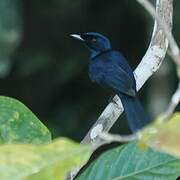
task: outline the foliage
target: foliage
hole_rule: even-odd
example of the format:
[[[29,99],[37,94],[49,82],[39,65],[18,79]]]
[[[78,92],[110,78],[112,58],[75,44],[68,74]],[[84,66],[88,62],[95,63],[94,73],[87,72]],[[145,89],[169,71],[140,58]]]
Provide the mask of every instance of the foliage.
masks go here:
[[[79,166],[85,163],[89,157],[90,153],[90,148],[87,146],[82,146],[69,140],[64,138],[56,139],[51,144],[51,135],[49,131],[37,118],[31,111],[20,102],[12,98],[0,96],[0,132],[1,136],[0,157],[0,179],[6,180],[15,179],[42,179],[46,180],[55,179],[64,179],[65,173],[75,166]]]
[[[1,127],[0,125],[1,141],[2,145],[0,147],[0,179],[34,179],[63,179],[67,171],[68,171],[73,167],[79,166],[86,163],[92,150],[87,146],[81,146],[67,139],[61,138],[56,140],[51,143],[51,138],[50,133],[47,128],[43,125],[31,111],[20,102],[12,98],[0,96],[0,119]],[[106,180],[113,179],[150,179],[154,178],[165,179],[175,179],[180,173],[180,160],[166,154],[158,152],[149,148],[146,148],[142,150],[139,147],[139,143],[130,143],[126,145],[120,146],[105,153],[90,165],[77,179],[102,179]],[[177,138],[178,131],[173,131],[179,122],[179,114],[175,114],[171,121],[167,122],[164,126],[152,126],[158,128],[159,136],[164,132],[172,134]],[[144,132],[150,132],[146,130],[142,130],[142,137],[148,137]],[[165,142],[169,145],[169,139],[167,137],[167,142],[163,140],[160,142]],[[150,137],[148,136],[149,139],[146,139],[142,142],[149,142]],[[46,145],[32,145],[35,144],[45,144]],[[169,146],[173,147],[173,143]]]
[[[168,121],[164,122],[163,123],[162,118],[161,116],[157,118],[154,123],[144,128],[139,134],[141,138],[140,141],[140,145],[145,144],[157,149],[171,154],[177,157],[180,157],[180,133],[179,129],[180,125],[180,113],[175,113]]]
[[[131,180],[135,179],[142,180],[149,180],[153,179],[164,180],[173,180],[180,175],[180,160],[177,159],[169,155],[162,153],[156,151],[149,148],[142,150],[138,147],[137,143],[130,143],[113,149],[106,152],[102,155],[85,170],[77,179],[80,180],[85,180],[83,179],[89,180],[93,179],[100,180],[121,180],[119,179],[127,180]]]
[[[17,0],[0,0],[0,74],[1,94],[5,94],[9,96],[18,97],[39,115],[51,130],[53,135],[66,135],[80,140],[83,136],[102,109],[101,105],[107,103],[107,93],[99,88],[90,84],[87,73],[87,56],[86,51],[69,39],[69,34],[73,32],[81,32],[89,30],[98,31],[110,37],[114,48],[121,50],[125,55],[130,63],[134,67],[138,64],[139,58],[144,52],[147,38],[149,21],[142,13],[141,8],[137,5],[135,1],[118,0],[114,1],[98,1],[92,0],[84,1],[80,0],[76,1],[68,0],[38,0],[27,1]],[[91,149],[86,146],[81,146],[67,139],[62,138],[52,141],[50,132],[31,111],[20,102],[14,99],[0,96],[0,179],[46,179],[63,179],[65,173],[73,167],[79,166],[85,163],[89,157]],[[170,122],[164,125],[158,124],[152,125],[159,133],[149,135],[150,130],[145,129],[141,132],[142,137],[141,142],[120,146],[105,153],[88,167],[78,178],[83,179],[95,179],[107,175],[105,179],[117,175],[118,179],[130,179],[135,178],[144,179],[175,179],[179,173],[178,169],[179,165],[179,160],[166,154],[151,149],[147,149],[147,145],[160,150],[170,153],[179,157],[179,142],[178,124],[179,114],[172,118],[172,127]],[[168,73],[162,77],[172,83],[169,87],[173,87],[174,80],[173,73],[168,65]],[[123,125],[116,124],[115,128],[119,132],[127,132],[124,121],[119,121]],[[179,24],[178,15],[175,15],[175,30],[177,38],[179,38]],[[176,2],[175,13],[179,13],[180,2]],[[161,92],[170,91],[158,82],[162,87]],[[148,87],[149,94],[156,94]],[[167,96],[160,104],[166,104]],[[153,165],[153,169],[144,169],[149,167]],[[121,171],[124,177],[118,176]],[[152,87],[158,87],[156,82]],[[157,146],[156,142],[158,141],[162,142]],[[142,171],[137,174],[137,169]],[[145,149],[141,150],[143,145]]]
[[[64,179],[65,173],[73,167],[78,166],[85,163],[89,157],[90,151],[89,147],[79,145],[67,139],[61,138],[49,144],[45,145],[41,145],[37,146],[28,144],[9,144],[0,146],[0,179],[6,180],[17,179],[37,180],[41,179],[46,180],[60,180]]]
[[[23,143],[42,144],[51,142],[51,134],[49,131],[33,113],[19,101],[12,98],[0,96],[0,139],[1,143],[19,143],[17,142]]]
[[[179,129],[180,125],[180,113],[176,112],[169,120],[164,121],[162,116],[160,116],[152,123],[139,132],[137,133],[141,140],[138,142],[130,143],[108,151],[102,155],[85,170],[77,179],[80,180],[86,179],[89,180],[94,179],[99,180],[103,179],[106,180],[115,179],[113,180],[123,179],[130,180],[135,179],[142,180],[146,179],[173,180],[177,178],[180,174],[180,141],[180,133]],[[148,146],[152,147],[153,149],[149,148]]]
[[[20,102],[12,98],[0,96],[0,132],[1,136],[0,155],[0,179],[8,180],[13,179],[24,179],[31,180],[41,179],[45,180],[58,179],[64,179],[66,173],[74,167],[80,166],[86,163],[90,156],[91,152],[91,148],[87,146],[83,146],[64,138],[57,139],[51,142],[51,135],[49,131],[27,107]],[[108,180],[113,179],[143,179],[160,179],[165,180],[174,179],[180,175],[180,160],[174,157],[164,153],[162,153],[147,147],[144,149],[140,148],[139,143],[133,142],[107,151],[91,164],[77,179],[83,180],[84,179]],[[154,143],[158,141],[160,145],[158,148],[169,152],[178,153],[179,148],[176,142],[178,142],[179,134],[178,128],[180,116],[177,112],[168,123],[163,124],[159,124],[159,120],[141,131],[141,143],[145,143],[149,142]],[[156,130],[156,134],[149,133],[152,129]],[[165,137],[167,141],[164,140]]]

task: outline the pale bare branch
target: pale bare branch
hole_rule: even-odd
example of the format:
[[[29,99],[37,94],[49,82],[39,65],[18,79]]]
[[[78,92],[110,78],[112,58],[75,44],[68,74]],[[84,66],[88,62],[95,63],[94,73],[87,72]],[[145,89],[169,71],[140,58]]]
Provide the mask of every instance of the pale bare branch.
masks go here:
[[[153,18],[157,20],[158,24],[160,25],[163,30],[169,41],[170,49],[171,50],[170,55],[171,56],[173,61],[179,66],[180,66],[180,51],[175,39],[173,35],[171,30],[170,30],[168,25],[166,24],[165,20],[160,18],[156,13],[154,6],[147,0],[135,0],[138,2],[150,13]],[[163,2],[166,3],[166,1]]]

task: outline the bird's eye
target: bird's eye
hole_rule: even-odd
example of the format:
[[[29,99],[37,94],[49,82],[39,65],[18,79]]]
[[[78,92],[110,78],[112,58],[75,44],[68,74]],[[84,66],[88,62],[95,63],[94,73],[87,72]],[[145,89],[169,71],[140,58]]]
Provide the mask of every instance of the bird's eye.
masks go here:
[[[96,42],[98,40],[94,38],[93,37],[92,42]]]

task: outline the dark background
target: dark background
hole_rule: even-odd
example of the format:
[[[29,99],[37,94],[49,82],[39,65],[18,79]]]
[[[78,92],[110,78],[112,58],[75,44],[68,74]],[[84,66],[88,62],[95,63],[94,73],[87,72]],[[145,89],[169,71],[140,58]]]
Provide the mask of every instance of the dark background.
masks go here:
[[[17,0],[0,0],[0,89],[1,95],[13,97],[20,100],[34,112],[37,116],[53,133],[53,137],[60,136],[66,136],[79,141],[83,138],[91,126],[96,120],[107,104],[110,94],[102,89],[97,85],[90,82],[87,72],[88,60],[88,52],[80,43],[75,41],[69,37],[69,33],[93,31],[99,32],[107,36],[111,41],[114,48],[123,52],[132,67],[135,68],[143,56],[149,44],[153,25],[153,20],[136,1],[128,0],[45,0],[33,0],[29,1]],[[159,114],[166,109],[169,100],[176,87],[177,82],[174,64],[167,57],[161,68],[145,85],[139,94],[142,102],[146,110],[152,118]],[[175,38],[180,42],[180,1],[175,0],[174,27]],[[121,133],[127,133],[127,125],[122,115],[120,119],[113,127],[112,132]]]

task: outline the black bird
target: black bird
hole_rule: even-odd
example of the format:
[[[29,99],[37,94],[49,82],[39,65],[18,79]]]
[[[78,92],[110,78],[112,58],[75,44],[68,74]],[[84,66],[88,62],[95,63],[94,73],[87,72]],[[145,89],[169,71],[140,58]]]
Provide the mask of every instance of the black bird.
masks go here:
[[[118,94],[121,99],[124,109],[125,114],[130,128],[132,132],[135,132],[143,127],[148,123],[149,123],[149,119],[139,101],[137,95],[136,87],[136,83],[133,72],[131,68],[127,62],[125,58],[121,53],[117,51],[112,49],[110,42],[106,37],[98,33],[92,32],[86,32],[88,33],[76,34],[71,34],[71,36],[83,42],[89,50],[90,52],[89,76],[92,81],[97,83],[106,88],[110,89],[114,93]]]

